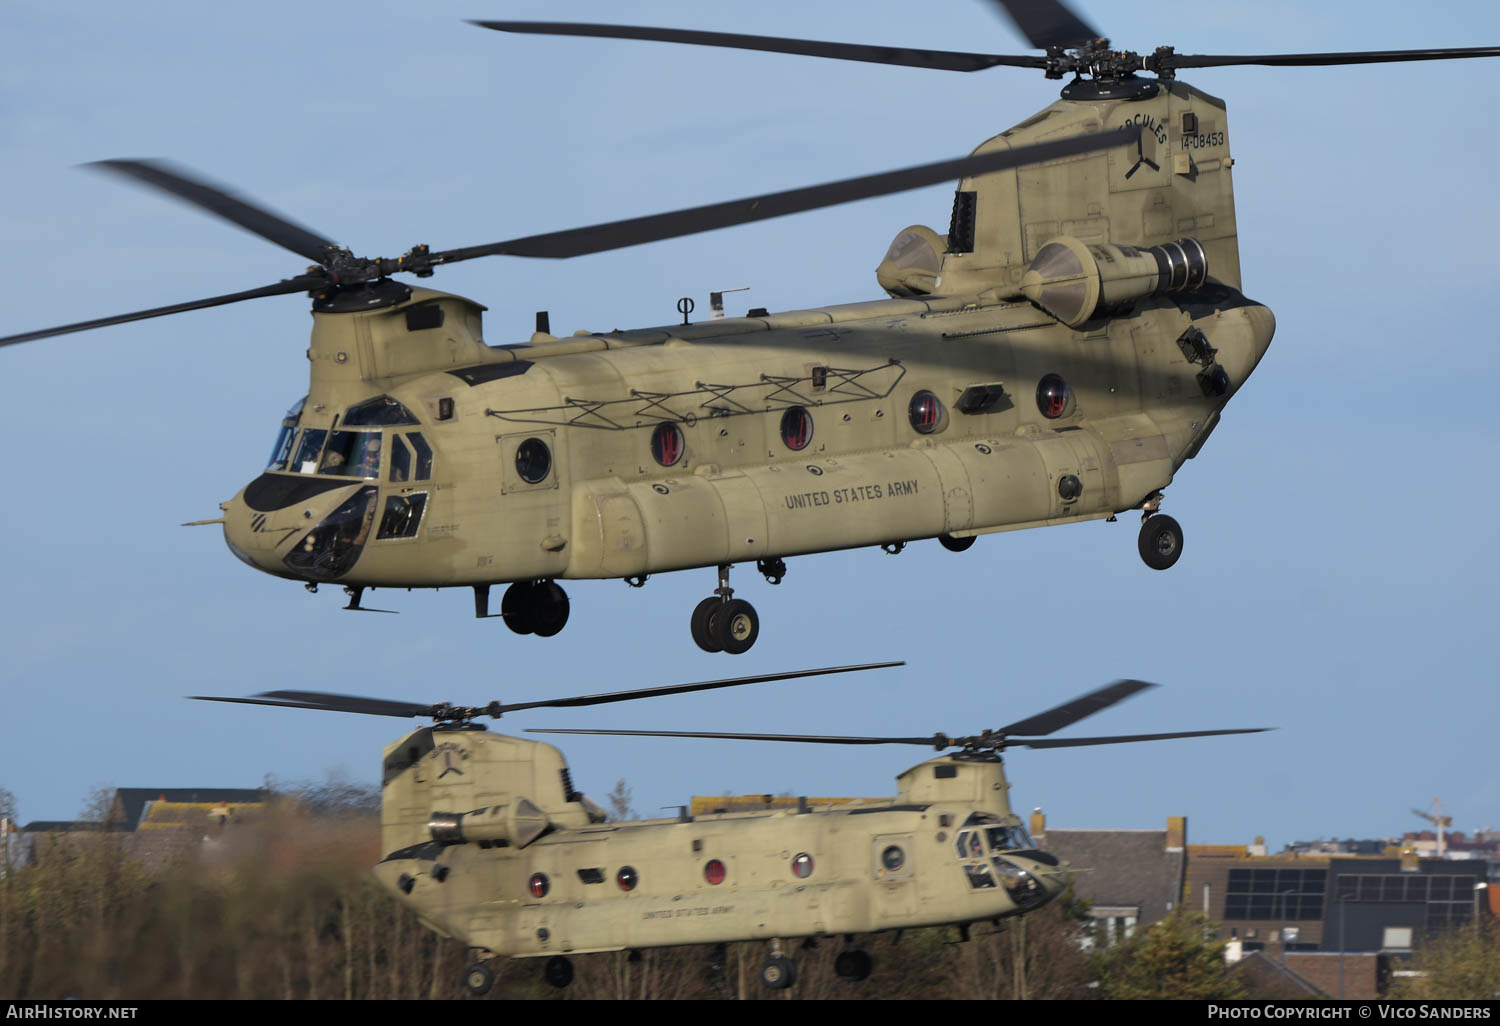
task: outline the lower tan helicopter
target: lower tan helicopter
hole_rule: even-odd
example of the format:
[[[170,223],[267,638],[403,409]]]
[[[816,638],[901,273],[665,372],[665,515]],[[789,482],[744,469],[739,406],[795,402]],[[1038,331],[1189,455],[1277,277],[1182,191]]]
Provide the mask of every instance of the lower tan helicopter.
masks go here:
[[[1011,807],[1001,754],[1006,747],[1055,748],[1255,732],[1269,727],[1047,740],[1046,736],[1155,685],[1136,680],[1119,680],[1038,714],[974,736],[856,737],[609,730],[530,730],[534,733],[615,734],[858,745],[904,744],[956,750],[918,764],[898,776],[898,796],[822,805],[799,799],[795,808],[613,823],[574,786],[562,752],[547,743],[493,734],[474,720],[530,708],[593,705],[802,677],[904,665],[890,662],[825,668],[526,703],[460,707],[301,691],[272,691],[250,698],[195,696],[206,700],[433,719],[384,748],[381,845],[386,854],[373,872],[431,931],[464,942],[481,957],[465,971],[465,984],[476,996],[488,992],[495,978],[483,960],[500,955],[545,958],[544,978],[559,989],[573,980],[572,955],[693,944],[769,940],[760,978],[768,989],[791,987],[797,967],[783,945],[794,938],[844,937],[834,972],[850,981],[864,980],[874,968],[870,954],[854,945],[855,934],[956,924],[967,939],[969,924],[1029,914],[1066,888],[1068,867],[1033,843]]]

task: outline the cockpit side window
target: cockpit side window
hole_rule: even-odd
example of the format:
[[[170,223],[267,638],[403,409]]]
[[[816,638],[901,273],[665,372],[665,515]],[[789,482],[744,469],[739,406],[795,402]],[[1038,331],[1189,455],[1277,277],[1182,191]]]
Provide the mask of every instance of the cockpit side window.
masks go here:
[[[356,404],[349,408],[343,420],[343,427],[379,427],[413,425],[420,423],[413,414],[399,402],[388,396],[382,396]]]
[[[403,483],[410,480],[411,464],[410,448],[402,441],[400,434],[393,433],[391,439],[390,462],[390,481],[396,483]]]
[[[380,476],[381,433],[372,431],[340,431],[332,432],[318,467],[319,473],[376,480]]]
[[[319,457],[328,433],[325,429],[308,429],[303,431],[300,443],[290,469],[299,473],[316,473]]]
[[[306,397],[302,398],[288,412],[284,418],[269,460],[267,466],[267,470],[287,470],[300,419]]]
[[[420,432],[410,432],[406,436],[411,443],[416,455],[415,480],[421,481],[430,479],[432,475],[433,457],[433,451]]]

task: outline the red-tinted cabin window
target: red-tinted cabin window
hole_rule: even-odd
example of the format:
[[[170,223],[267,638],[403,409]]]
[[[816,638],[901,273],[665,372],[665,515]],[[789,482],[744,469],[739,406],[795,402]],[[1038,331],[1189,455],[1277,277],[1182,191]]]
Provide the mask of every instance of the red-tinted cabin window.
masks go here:
[[[528,888],[533,897],[540,898],[545,897],[550,889],[550,884],[547,876],[542,873],[535,873],[530,878],[528,884]]]
[[[909,405],[909,419],[913,428],[920,433],[929,434],[938,430],[942,425],[944,418],[944,410],[941,402],[935,394],[927,390],[921,390],[914,395]]]
[[[803,407],[795,406],[786,410],[781,420],[780,431],[784,444],[793,451],[800,451],[810,443],[813,433],[813,423],[810,413]]]
[[[660,465],[667,467],[676,465],[682,457],[684,449],[683,433],[675,423],[662,423],[655,428],[651,437],[651,448],[653,456]]]
[[[813,857],[809,854],[804,852],[794,856],[791,862],[792,871],[795,877],[803,880],[813,873],[814,863]]]
[[[618,871],[616,879],[620,889],[624,891],[630,891],[636,888],[639,881],[639,877],[637,872],[632,866],[625,866]]]
[[[705,880],[712,885],[718,885],[725,880],[727,873],[724,863],[716,858],[707,862],[704,869]]]
[[[1056,419],[1070,413],[1072,408],[1072,395],[1069,386],[1058,374],[1048,374],[1039,383],[1037,391],[1037,401],[1038,407],[1043,416],[1049,419]]]

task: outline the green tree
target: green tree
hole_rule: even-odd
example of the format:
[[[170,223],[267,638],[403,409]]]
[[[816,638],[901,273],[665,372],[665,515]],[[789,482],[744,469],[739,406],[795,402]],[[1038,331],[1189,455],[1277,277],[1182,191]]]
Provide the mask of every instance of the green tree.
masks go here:
[[[1096,963],[1101,997],[1111,999],[1164,999],[1205,1000],[1243,998],[1245,994],[1242,982],[1227,973],[1223,955],[1225,942],[1214,937],[1214,925],[1200,914],[1177,911],[1098,956]]]
[[[1449,934],[1429,939],[1420,950],[1417,959],[1417,968],[1423,975],[1401,979],[1393,989],[1392,997],[1407,999],[1468,1000],[1494,1000],[1500,997],[1500,930],[1469,927],[1454,930]]]

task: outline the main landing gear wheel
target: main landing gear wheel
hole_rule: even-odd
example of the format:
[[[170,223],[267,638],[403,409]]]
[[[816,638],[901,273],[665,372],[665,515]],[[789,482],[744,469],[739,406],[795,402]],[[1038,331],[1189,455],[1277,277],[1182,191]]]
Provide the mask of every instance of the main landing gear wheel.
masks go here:
[[[516,582],[507,589],[502,598],[501,613],[507,626],[517,634],[535,634],[540,637],[552,637],[562,630],[569,617],[570,605],[565,591],[553,581]]]
[[[953,552],[964,552],[973,545],[977,539],[977,536],[957,537],[947,534],[942,534],[937,537],[941,545],[946,549]]]
[[[1138,545],[1140,556],[1147,566],[1156,570],[1167,570],[1177,562],[1181,554],[1183,543],[1183,535],[1180,525],[1170,516],[1158,514],[1149,517],[1142,523]]]
[[[742,654],[752,647],[758,636],[759,626],[758,615],[751,603],[738,599],[732,599],[724,604],[714,617],[714,640],[723,651],[732,654]]]
[[[488,967],[477,962],[466,970],[464,976],[464,985],[474,996],[482,996],[489,992],[494,982],[494,974]]]
[[[730,564],[718,566],[719,585],[712,596],[701,601],[695,608],[690,618],[690,629],[694,642],[704,651],[740,654],[752,647],[758,637],[759,627],[758,615],[751,603],[733,598],[733,590],[729,585]],[[768,565],[771,561],[761,561],[762,573],[778,569]],[[779,569],[784,574],[784,565]]]
[[[862,981],[868,978],[873,968],[873,960],[867,952],[857,949],[842,951],[836,958],[834,964],[834,971],[840,978],[854,982]]]
[[[794,961],[785,955],[774,954],[767,957],[761,969],[761,981],[768,989],[783,990],[792,986],[796,977],[796,969]]]
[[[544,967],[544,977],[547,983],[558,989],[566,988],[574,979],[574,968],[571,960],[564,956],[557,955],[548,959]]]
[[[715,639],[715,628],[717,620],[717,615],[724,605],[724,601],[719,596],[710,596],[699,603],[692,612],[690,620],[690,629],[693,640],[704,651],[714,653],[722,651],[722,647]]]

